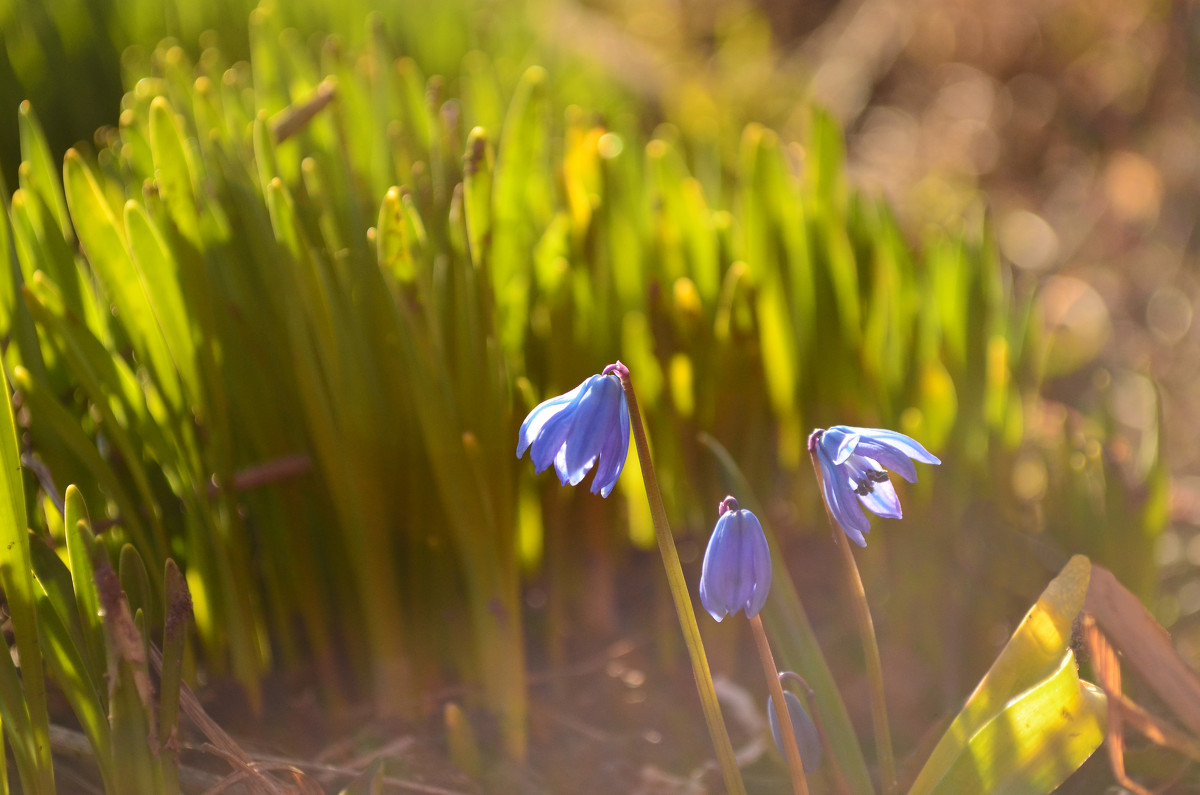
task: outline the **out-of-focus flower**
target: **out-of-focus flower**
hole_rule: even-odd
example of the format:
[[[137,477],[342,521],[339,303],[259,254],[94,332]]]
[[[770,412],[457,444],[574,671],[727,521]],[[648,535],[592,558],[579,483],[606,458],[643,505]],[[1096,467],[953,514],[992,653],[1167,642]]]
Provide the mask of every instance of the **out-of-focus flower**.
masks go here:
[[[809,451],[815,451],[821,468],[825,500],[833,516],[849,538],[860,546],[866,546],[865,535],[871,527],[859,504],[884,518],[902,518],[900,502],[886,470],[894,471],[909,482],[916,482],[917,476],[913,460],[929,464],[940,464],[940,460],[908,436],[890,430],[852,427],[839,425],[825,430],[818,429],[809,436]]]
[[[596,470],[590,491],[607,498],[616,483],[627,457],[630,432],[630,419],[627,401],[620,378],[615,372],[618,364],[606,367],[604,372],[590,377],[570,392],[544,401],[531,411],[521,425],[516,455],[520,458],[528,448],[538,474],[553,464],[562,485],[578,485],[595,464]]]
[[[721,513],[707,547],[703,562],[700,584],[700,597],[705,608],[719,623],[726,615],[744,609],[748,618],[756,616],[765,603],[770,588],[772,573],[769,549],[762,526],[751,510],[739,509],[736,499],[728,496],[720,505]]]
[[[823,751],[818,730],[797,696],[791,692],[785,691],[784,696],[796,741],[806,774],[813,774],[821,762]],[[781,754],[785,754],[778,718],[773,699],[768,695],[768,714],[770,729],[775,743]]]

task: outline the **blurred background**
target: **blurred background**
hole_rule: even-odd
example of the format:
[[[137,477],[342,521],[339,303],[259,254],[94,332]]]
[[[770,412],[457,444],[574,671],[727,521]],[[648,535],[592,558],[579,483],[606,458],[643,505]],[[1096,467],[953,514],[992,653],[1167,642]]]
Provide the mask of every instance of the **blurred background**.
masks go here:
[[[893,427],[917,437],[945,461],[902,492],[905,520],[878,521],[859,559],[879,630],[899,756],[910,777],[1045,583],[1077,551],[1110,568],[1149,605],[1194,668],[1200,663],[1200,336],[1193,327],[1200,132],[1196,5],[1148,0],[792,2],[491,0],[412,4],[0,0],[0,161],[16,277],[36,298],[5,297],[6,367],[17,389],[24,448],[51,475],[27,480],[32,522],[51,542],[58,536],[46,482],[78,484],[92,508],[158,572],[168,552],[186,570],[198,607],[194,670],[215,716],[235,730],[301,754],[329,748],[378,703],[388,715],[360,745],[415,726],[424,753],[409,764],[463,786],[442,768],[445,702],[465,703],[488,747],[530,745],[531,769],[491,771],[493,790],[564,791],[582,765],[595,772],[595,791],[676,791],[707,750],[669,610],[635,463],[610,501],[565,489],[512,456],[518,423],[532,406],[621,357],[634,372],[690,583],[730,479],[701,433],[729,450],[763,507],[869,757],[870,724],[858,643],[801,443],[810,428],[839,424]],[[213,311],[179,278],[195,365],[165,379],[123,309],[105,317],[113,293],[76,219],[80,194],[49,187],[69,146],[88,162],[114,216],[142,204],[179,273],[206,272]],[[70,307],[85,317],[98,345],[129,365],[123,391],[85,385],[86,359],[71,358]],[[715,671],[762,699],[744,635],[700,616]],[[308,461],[306,475],[207,502],[208,485],[291,455]],[[339,98],[295,139],[266,142],[266,123],[309,100],[332,74]],[[186,160],[197,220],[173,206],[163,174]],[[279,257],[341,297],[327,308],[309,283],[267,266]],[[1082,793],[1107,783],[1104,759],[1093,759],[1074,785]],[[165,156],[162,97],[188,155]],[[156,422],[179,430],[159,445],[138,435]],[[779,786],[778,771],[762,764],[750,788]],[[146,540],[119,533],[142,506]],[[248,717],[229,693],[246,693],[262,717]],[[79,281],[44,263],[84,263]],[[43,131],[52,171],[39,166],[36,139]],[[82,438],[47,419],[74,416]]]

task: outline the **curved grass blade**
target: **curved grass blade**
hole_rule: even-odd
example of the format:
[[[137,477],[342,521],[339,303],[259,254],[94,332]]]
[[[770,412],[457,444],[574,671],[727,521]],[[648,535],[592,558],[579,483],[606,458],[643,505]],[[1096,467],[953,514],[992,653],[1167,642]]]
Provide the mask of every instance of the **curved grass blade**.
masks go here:
[[[55,792],[44,675],[36,609],[36,597],[28,533],[24,486],[16,430],[7,377],[0,377],[5,408],[0,417],[0,546],[5,552],[0,558],[0,582],[6,598],[21,664],[19,691],[23,691],[23,704],[14,703],[14,693],[0,693],[14,714],[5,716],[10,728],[8,738],[26,792],[50,795]],[[13,682],[0,673],[0,689],[7,691]],[[13,725],[13,717],[20,721],[19,713],[24,713],[28,725]]]
[[[41,636],[45,644],[45,658],[52,674],[94,750],[94,759],[107,792],[113,792],[114,782],[110,754],[110,733],[104,702],[98,682],[102,680],[104,670],[94,671],[83,654],[77,638],[66,618],[61,615],[53,597],[39,580],[38,609]]]
[[[105,650],[98,595],[96,589],[92,559],[96,542],[90,530],[90,521],[82,494],[76,486],[70,484],[65,493],[64,530],[67,548],[68,560],[77,612],[84,641],[84,650],[88,656],[89,669],[103,672],[105,663]]]

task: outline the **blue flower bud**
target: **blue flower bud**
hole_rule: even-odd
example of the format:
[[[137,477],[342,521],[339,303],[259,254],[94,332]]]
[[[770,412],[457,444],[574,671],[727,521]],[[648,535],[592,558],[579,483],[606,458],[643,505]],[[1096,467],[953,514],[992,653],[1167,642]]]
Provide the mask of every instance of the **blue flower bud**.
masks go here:
[[[744,609],[748,618],[757,615],[765,603],[771,582],[772,573],[769,549],[762,526],[752,512],[739,508],[736,499],[728,497],[721,504],[721,513],[707,547],[703,562],[700,585],[700,597],[705,608],[719,623],[726,615]]]
[[[796,741],[806,774],[813,774],[820,764],[823,751],[818,730],[797,696],[791,692],[785,691],[784,696]],[[781,754],[785,755],[779,723],[773,699],[768,695],[768,716],[771,733],[775,743]]]

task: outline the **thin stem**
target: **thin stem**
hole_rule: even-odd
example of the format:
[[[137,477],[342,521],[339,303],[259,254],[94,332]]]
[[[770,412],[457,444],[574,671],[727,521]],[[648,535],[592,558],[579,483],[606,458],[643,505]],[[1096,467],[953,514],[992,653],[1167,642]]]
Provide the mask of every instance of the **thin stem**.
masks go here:
[[[796,739],[790,713],[780,681],[780,675],[773,658],[769,643],[760,616],[755,614],[749,621],[766,678],[771,699],[774,705],[782,740],[783,750],[790,771],[794,795],[809,795],[805,772]]]
[[[745,795],[746,791],[722,715],[691,601],[690,595],[664,508],[635,394],[627,368],[618,362],[605,370],[619,375],[627,400],[629,414],[646,493],[660,551],[674,604],[689,655],[706,722],[724,778],[726,789],[730,795]]]
[[[825,504],[826,514],[839,549],[845,575],[849,588],[864,651],[874,730],[883,792],[887,795],[894,795],[897,791],[895,764],[885,699],[881,659],[869,606],[858,568],[847,538],[831,513],[829,506]],[[824,493],[822,473],[815,449],[809,451],[819,490]]]

